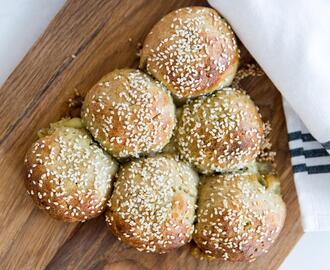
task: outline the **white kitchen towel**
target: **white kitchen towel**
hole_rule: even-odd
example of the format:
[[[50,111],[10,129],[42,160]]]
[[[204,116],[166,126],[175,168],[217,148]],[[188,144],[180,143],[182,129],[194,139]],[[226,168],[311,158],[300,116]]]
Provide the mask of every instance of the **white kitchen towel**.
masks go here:
[[[330,150],[330,46],[330,0],[255,0],[251,1],[243,0],[209,0],[210,4],[223,16],[228,20],[235,32],[246,47],[280,91],[285,100],[284,104],[289,134],[289,144],[291,152],[295,181],[305,231],[330,231],[330,158],[329,154]]]
[[[284,101],[284,106],[288,129],[288,137],[295,182],[301,211],[303,226],[305,231],[330,231],[330,158],[329,154],[323,146],[312,136],[299,118],[286,101]]]

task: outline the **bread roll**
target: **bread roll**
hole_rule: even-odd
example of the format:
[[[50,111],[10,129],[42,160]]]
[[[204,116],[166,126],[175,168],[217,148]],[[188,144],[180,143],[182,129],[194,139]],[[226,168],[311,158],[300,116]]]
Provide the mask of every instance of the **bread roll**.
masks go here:
[[[210,8],[197,7],[188,7],[179,9],[170,13],[161,19],[152,29],[146,38],[141,52],[140,67],[145,69],[154,77],[165,85],[177,98],[182,99],[194,97],[212,92],[217,89],[230,85],[238,67],[239,54],[234,34],[229,26],[224,19],[220,17],[216,11]]]
[[[197,214],[197,221],[193,238],[197,245],[207,256],[221,258],[225,260],[234,261],[254,260],[258,256],[267,251],[278,236],[284,224],[286,213],[285,205],[280,194],[280,186],[279,181],[271,165],[263,163],[259,163],[245,172],[222,175],[205,176],[201,178],[201,183],[199,189],[199,196]]]
[[[126,158],[132,156],[136,157],[154,152],[160,151],[169,141],[172,135],[175,124],[175,107],[171,97],[167,90],[160,84],[138,70],[130,69],[123,69],[113,71],[102,78],[88,93],[85,99],[82,110],[82,118],[87,128],[102,147],[114,156],[118,158]]]
[[[209,174],[215,172],[222,172],[239,169],[247,165],[256,158],[260,150],[261,143],[263,138],[263,124],[257,108],[249,96],[242,92],[231,88],[225,88],[209,96],[199,98],[192,101],[185,105],[178,126],[175,139],[179,153],[183,158],[191,163],[202,173]]]
[[[41,133],[42,137],[34,143],[27,153],[25,158],[27,176],[25,183],[28,192],[36,204],[54,218],[63,220],[68,222],[83,221],[97,216],[102,213],[106,206],[110,189],[111,180],[117,169],[117,164],[112,158],[93,142],[92,138],[82,126],[80,119],[76,118],[71,120],[66,119],[51,125],[51,129],[45,130]]]
[[[161,155],[152,157],[132,161],[122,166],[118,172],[117,179],[114,190],[109,203],[109,208],[106,213],[106,221],[110,229],[120,240],[129,245],[134,247],[140,251],[163,253],[179,247],[189,242],[192,236],[197,190],[198,175],[186,164],[170,156]]]

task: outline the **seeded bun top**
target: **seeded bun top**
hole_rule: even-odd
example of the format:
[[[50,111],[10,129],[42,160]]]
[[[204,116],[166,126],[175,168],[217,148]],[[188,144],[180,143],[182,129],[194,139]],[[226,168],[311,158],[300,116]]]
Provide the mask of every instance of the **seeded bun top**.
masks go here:
[[[222,175],[205,176],[201,178],[201,182],[199,190],[199,195],[197,215],[197,222],[194,234],[194,240],[203,253],[211,257],[216,257],[231,261],[236,261],[253,260],[258,256],[267,251],[278,236],[284,224],[286,213],[286,209],[280,194],[280,183],[271,165],[267,163],[257,163],[246,172]]]
[[[186,160],[193,164],[202,173],[222,172],[239,169],[245,166],[256,158],[259,152],[263,136],[263,124],[258,109],[248,95],[240,91],[230,88],[225,88],[209,96],[201,97],[190,102],[184,106],[180,121],[179,121],[175,139],[179,153]]]
[[[130,69],[123,69],[119,70],[115,70],[102,78],[88,93],[85,99],[82,110],[82,117],[87,128],[101,145],[106,150],[114,156],[118,158],[125,158],[131,156],[137,157],[141,155],[159,151],[167,144],[171,137],[175,126],[175,107],[171,97],[165,88],[145,74],[138,70]]]
[[[239,55],[234,34],[231,30],[229,25],[213,9],[204,7],[188,7],[179,9],[170,13],[161,19],[152,29],[146,38],[141,52],[140,67],[146,68],[147,72],[163,83],[174,95],[180,99],[199,96],[221,88],[230,85],[233,78],[237,70]]]
[[[193,226],[197,191],[198,175],[186,164],[168,155],[162,155],[132,161],[122,166],[118,173],[113,194],[110,200],[108,211],[106,213],[106,220],[112,232],[122,241],[142,251],[162,253],[181,246],[190,241],[193,231]]]
[[[79,118],[69,119],[52,124],[50,129],[41,131],[42,137],[34,143],[27,153],[25,161],[26,165],[27,177],[25,182],[28,192],[39,207],[47,211],[52,217],[69,222],[82,221],[92,218],[100,214],[105,208],[110,189],[111,179],[117,169],[117,164],[113,159],[93,142],[91,137],[83,127]]]

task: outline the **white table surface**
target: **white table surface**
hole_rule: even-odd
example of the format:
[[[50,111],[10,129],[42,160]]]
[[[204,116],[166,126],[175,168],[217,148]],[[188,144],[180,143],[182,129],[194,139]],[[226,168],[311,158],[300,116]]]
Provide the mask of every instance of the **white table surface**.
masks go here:
[[[35,41],[45,29],[50,21],[55,15],[64,3],[64,0],[0,0],[0,68],[0,87],[12,71]],[[279,270],[308,270],[313,269],[322,270],[326,270],[330,269],[328,262],[328,257],[330,257],[330,250],[329,246],[330,240],[330,232],[309,232],[304,234],[300,240],[281,266]],[[266,266],[263,270],[267,270]]]

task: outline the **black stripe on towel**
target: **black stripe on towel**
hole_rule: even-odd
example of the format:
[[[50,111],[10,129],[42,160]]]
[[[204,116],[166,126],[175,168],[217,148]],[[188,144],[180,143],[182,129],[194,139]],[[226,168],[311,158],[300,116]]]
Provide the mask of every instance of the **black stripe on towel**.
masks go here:
[[[294,132],[290,132],[288,135],[288,141],[294,141],[292,140],[302,139],[304,142],[317,141],[310,133],[302,133],[301,131],[298,131]],[[320,144],[326,149],[330,150],[330,141],[328,141]]]
[[[326,173],[330,173],[330,165],[316,165],[318,166],[313,166],[307,167],[308,173],[309,174],[315,174]]]
[[[330,166],[329,164],[325,165],[309,166],[309,167],[304,164],[298,164],[293,166],[293,171],[294,173],[298,173],[307,171],[309,175],[310,174],[315,174],[330,173]]]
[[[294,165],[293,168],[293,172],[296,173],[308,171],[307,170],[306,164],[296,164],[298,165]]]
[[[304,156],[306,157],[304,158],[309,158],[320,157],[329,156],[329,154],[326,150],[322,148],[318,149],[305,150],[302,148],[295,148],[290,150],[291,157]]]
[[[301,148],[298,148],[290,149],[290,153],[291,157],[302,156],[304,155],[304,151],[303,148],[299,147]]]
[[[288,133],[288,141],[293,141],[295,140],[302,139],[304,142],[315,141],[317,140],[309,133],[303,133],[300,131],[295,131],[297,132],[292,132]],[[330,141],[325,143],[326,145],[328,144],[330,148]]]
[[[321,148],[320,149],[316,149],[306,150],[302,151],[304,152],[304,156],[307,158],[321,157],[325,156],[329,156],[329,154],[325,149]]]
[[[305,142],[316,141],[316,139],[309,133],[305,133],[303,134],[302,135],[302,140]]]
[[[305,156],[305,158],[309,158],[329,156],[329,153],[325,150],[326,149],[330,149],[330,140],[329,142],[323,143],[322,144],[325,149],[321,148],[308,150],[304,150],[301,146],[300,148],[295,148],[290,150],[291,157],[301,156]],[[330,173],[330,164],[310,166],[306,166],[306,163],[302,163],[300,164],[293,165],[293,172],[295,173],[304,172],[308,172],[308,174],[313,174]],[[288,135],[288,141],[292,141],[300,139],[304,142],[316,141],[316,139],[309,133],[302,133],[301,131],[298,131],[294,132],[290,132]]]
[[[327,142],[323,143],[320,144],[323,146],[323,147],[329,150],[330,150],[330,141]]]
[[[288,141],[292,141],[294,140],[301,139],[302,134],[301,131],[295,131],[297,132],[292,132],[288,133]]]

